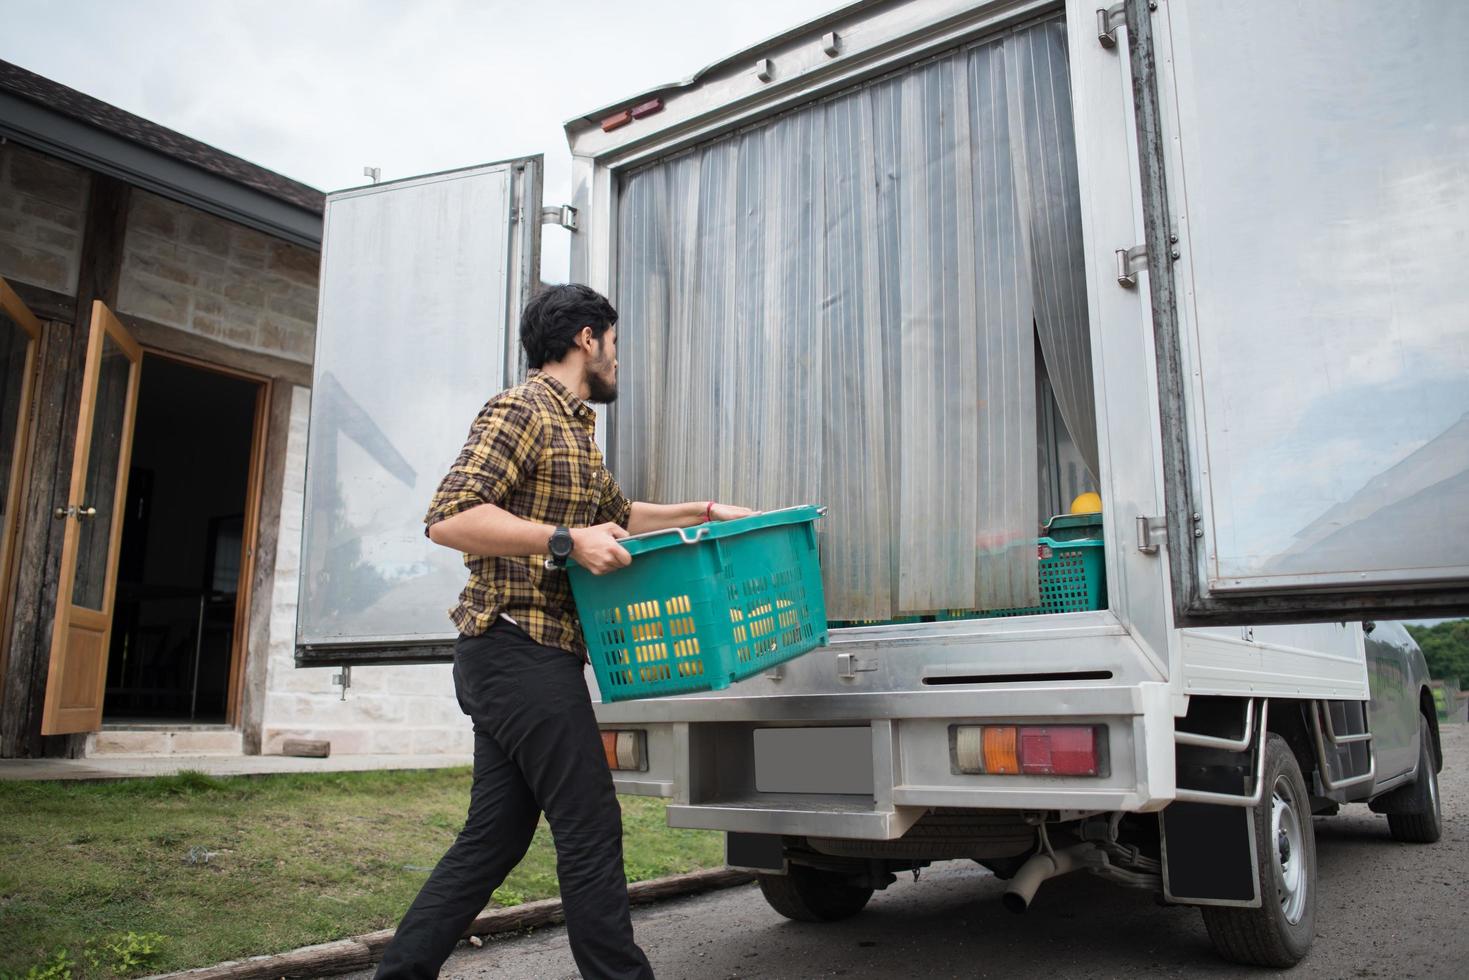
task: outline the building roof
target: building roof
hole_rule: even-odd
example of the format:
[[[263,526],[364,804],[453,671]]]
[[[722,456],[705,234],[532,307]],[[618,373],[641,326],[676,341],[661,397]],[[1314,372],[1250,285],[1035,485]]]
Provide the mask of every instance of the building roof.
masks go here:
[[[321,191],[254,164],[5,61],[0,61],[0,135],[93,169],[106,172],[163,195],[300,243],[319,246],[325,197]]]

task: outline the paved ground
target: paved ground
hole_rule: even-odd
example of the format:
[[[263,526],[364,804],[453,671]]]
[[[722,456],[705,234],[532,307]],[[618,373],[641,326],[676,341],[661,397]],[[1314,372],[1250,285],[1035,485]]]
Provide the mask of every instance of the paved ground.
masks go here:
[[[812,925],[789,922],[767,908],[755,885],[634,910],[636,932],[662,980],[679,978],[924,977],[1084,978],[1197,976],[1255,978],[1275,972],[1242,969],[1215,959],[1197,910],[1158,906],[1152,897],[1079,874],[1045,884],[1029,914],[1016,917],[999,907],[1003,884],[972,864],[950,863],[927,870],[917,884],[905,879],[875,897],[863,915],[843,923]],[[1358,805],[1315,822],[1321,878],[1316,941],[1310,956],[1289,975],[1293,978],[1465,977],[1469,970],[1469,727],[1455,725],[1445,732],[1446,767],[1442,780],[1446,832],[1439,845],[1399,845],[1389,838],[1385,819]],[[463,945],[441,974],[446,978],[576,978],[562,928],[489,942],[482,950]]]
[[[165,755],[143,756],[106,755],[79,759],[0,759],[0,780],[95,780],[170,775],[186,770],[198,771],[217,776],[255,775],[275,773],[426,769],[471,765],[472,757],[468,755],[343,755],[321,759],[278,756],[218,755]]]

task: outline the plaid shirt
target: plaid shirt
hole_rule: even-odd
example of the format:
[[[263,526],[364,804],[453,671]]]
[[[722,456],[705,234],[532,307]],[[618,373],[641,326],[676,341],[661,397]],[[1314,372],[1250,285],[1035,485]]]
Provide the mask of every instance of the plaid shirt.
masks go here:
[[[426,527],[484,503],[493,503],[520,518],[552,526],[583,527],[610,522],[626,527],[632,508],[606,466],[594,440],[595,412],[553,377],[534,371],[526,382],[492,397],[474,420],[466,443],[436,492],[425,519]],[[587,656],[566,572],[545,569],[546,555],[528,557],[490,557],[465,554],[469,579],[450,618],[462,634],[481,635],[504,613],[540,644]]]

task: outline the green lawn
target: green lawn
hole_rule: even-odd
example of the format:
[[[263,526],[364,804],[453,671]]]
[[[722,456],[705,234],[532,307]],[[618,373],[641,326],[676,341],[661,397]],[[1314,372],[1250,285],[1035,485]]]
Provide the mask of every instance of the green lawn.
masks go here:
[[[0,783],[0,976],[24,976],[66,951],[76,977],[128,976],[180,969],[338,939],[394,925],[461,826],[468,801],[469,770],[446,770],[295,775],[217,779],[191,773],[165,778],[89,783]],[[638,880],[722,865],[722,842],[716,833],[667,829],[661,800],[622,796],[628,880]],[[494,896],[504,905],[557,895],[554,850],[544,821],[525,860]]]

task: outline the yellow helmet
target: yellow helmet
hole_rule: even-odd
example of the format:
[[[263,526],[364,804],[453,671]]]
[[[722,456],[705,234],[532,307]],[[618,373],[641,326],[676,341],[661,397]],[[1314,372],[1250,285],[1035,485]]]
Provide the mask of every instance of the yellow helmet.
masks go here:
[[[1071,504],[1069,513],[1073,515],[1102,513],[1102,502],[1098,493],[1088,491],[1077,496]]]

